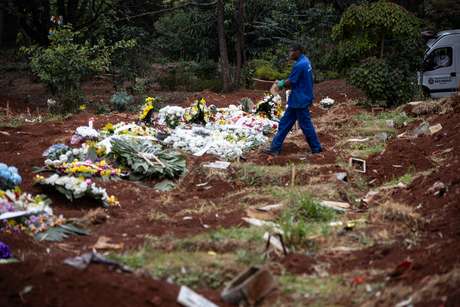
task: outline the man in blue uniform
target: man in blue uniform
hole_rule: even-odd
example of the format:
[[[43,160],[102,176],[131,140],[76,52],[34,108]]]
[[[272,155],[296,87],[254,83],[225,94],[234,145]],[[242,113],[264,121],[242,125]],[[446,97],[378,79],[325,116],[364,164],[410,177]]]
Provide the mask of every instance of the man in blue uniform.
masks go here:
[[[289,76],[286,80],[277,81],[278,89],[286,88],[291,89],[287,104],[287,108],[283,116],[280,120],[277,133],[273,139],[271,146],[267,153],[271,155],[279,155],[281,151],[282,145],[287,135],[297,120],[310,147],[313,154],[320,153],[322,148],[311,120],[309,108],[312,103],[314,98],[313,91],[313,73],[311,64],[308,58],[303,54],[301,46],[295,45],[290,48],[290,59],[296,61]]]

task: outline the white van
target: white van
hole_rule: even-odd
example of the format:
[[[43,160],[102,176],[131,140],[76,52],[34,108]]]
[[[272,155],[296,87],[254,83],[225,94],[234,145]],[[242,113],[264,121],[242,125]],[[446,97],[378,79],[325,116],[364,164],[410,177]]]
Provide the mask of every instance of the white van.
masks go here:
[[[421,71],[419,81],[425,94],[429,95],[433,98],[437,98],[450,96],[458,92],[460,79],[460,29],[440,32],[430,38],[427,42],[428,49],[425,53],[422,72]]]

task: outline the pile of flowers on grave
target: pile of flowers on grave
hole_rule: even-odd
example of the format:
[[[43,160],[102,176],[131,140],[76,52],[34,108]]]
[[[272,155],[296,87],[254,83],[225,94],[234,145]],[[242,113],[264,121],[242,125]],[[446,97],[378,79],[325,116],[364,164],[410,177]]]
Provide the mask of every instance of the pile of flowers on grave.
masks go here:
[[[126,179],[130,180],[175,179],[186,172],[186,159],[184,153],[191,153],[197,156],[212,154],[226,160],[235,159],[267,142],[268,136],[277,129],[279,117],[283,114],[280,96],[267,96],[257,104],[242,103],[238,106],[234,105],[224,108],[218,108],[212,105],[208,105],[205,99],[197,99],[189,107],[169,106],[158,108],[159,100],[151,97],[147,98],[136,122],[100,123],[102,128],[96,129],[91,118],[87,125],[76,128],[68,144],[54,144],[43,153],[44,166],[36,169],[35,183],[46,191],[53,190],[64,195],[70,202],[87,196],[99,201],[106,207],[120,205],[115,196],[109,195],[105,189],[99,186],[100,181]],[[159,108],[159,113],[153,112]]]
[[[47,240],[58,241],[63,239],[72,234],[78,234],[83,235],[88,233],[86,231],[70,223],[62,216],[55,216],[50,205],[52,201],[44,195],[32,195],[28,193],[22,192],[18,186],[21,182],[21,178],[15,167],[9,167],[0,162],[0,232],[14,233],[23,232],[34,236],[40,240]],[[4,171],[6,168],[10,173]]]

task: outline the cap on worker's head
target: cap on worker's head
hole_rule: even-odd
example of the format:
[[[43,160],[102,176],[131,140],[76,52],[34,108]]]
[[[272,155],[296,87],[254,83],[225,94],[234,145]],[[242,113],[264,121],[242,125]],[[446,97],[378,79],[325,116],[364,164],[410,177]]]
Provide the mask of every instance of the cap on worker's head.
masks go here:
[[[303,53],[303,48],[300,44],[296,43],[292,44],[291,44],[289,48],[290,51],[301,51],[299,52]]]

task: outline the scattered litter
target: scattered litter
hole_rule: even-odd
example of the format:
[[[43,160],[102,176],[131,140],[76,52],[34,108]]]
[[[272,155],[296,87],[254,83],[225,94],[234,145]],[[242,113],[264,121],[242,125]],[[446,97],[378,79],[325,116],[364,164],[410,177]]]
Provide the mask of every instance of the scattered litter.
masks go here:
[[[424,101],[415,101],[407,103],[412,106],[414,106],[424,103]]]
[[[349,160],[349,166],[357,172],[366,173],[366,161],[362,159],[351,157]]]
[[[387,127],[391,128],[395,128],[395,125],[394,120],[389,119],[391,120],[386,120],[386,123]]]
[[[260,219],[245,217],[242,218],[242,219],[249,224],[255,226],[260,227],[267,226],[272,227],[276,229],[279,229],[279,225],[275,223],[261,220]]]
[[[365,281],[364,277],[362,276],[355,276],[352,281],[352,284],[356,286],[356,285],[360,285],[364,283]]]
[[[335,172],[336,179],[340,181],[347,182],[348,182],[347,173],[345,172],[337,172],[336,174]]]
[[[397,168],[401,168],[404,166],[400,165],[392,165],[393,167]]]
[[[432,194],[435,196],[442,196],[447,190],[447,188],[443,182],[439,181],[438,181],[434,183],[427,191],[428,194]]]
[[[429,126],[430,125],[426,122],[421,123],[418,127],[414,129],[413,133],[412,133],[414,137],[417,137],[421,135],[429,135],[431,134]]]
[[[201,295],[195,292],[189,288],[185,286],[181,286],[179,294],[177,300],[177,302],[186,307],[217,307],[219,306],[215,304],[210,301]]]
[[[329,250],[336,252],[352,252],[357,251],[362,249],[359,247],[340,246],[337,246],[332,248]]]
[[[330,108],[335,104],[335,100],[331,98],[327,97],[323,98],[320,102],[320,105],[321,107],[326,109]]]
[[[335,210],[344,212],[345,211],[349,209],[350,209],[350,204],[345,202],[329,201],[320,201],[319,204],[324,207],[330,208]]]
[[[266,239],[266,245],[265,252],[268,252],[270,246],[273,246],[277,251],[282,252],[285,256],[288,254],[288,250],[285,245],[284,243],[282,234],[278,233],[274,234],[268,233],[270,232],[265,232],[263,238],[265,241]]]
[[[221,297],[225,302],[236,305],[245,302],[252,307],[258,304],[268,295],[278,287],[272,274],[266,268],[254,267],[250,267],[232,280],[223,290],[221,293]]]
[[[382,133],[377,133],[375,136],[375,137],[378,141],[385,142],[387,141],[389,137],[388,133],[384,132],[380,132]]]
[[[209,183],[207,182],[203,182],[205,183],[196,184],[196,187],[202,187],[207,185]]]
[[[182,220],[191,220],[194,218],[190,216],[186,216],[182,218],[184,219]]]
[[[217,161],[210,163],[203,165],[203,166],[208,168],[219,169],[226,170],[231,164],[230,162],[222,161]]]
[[[437,124],[433,126],[431,126],[430,125],[429,130],[431,134],[432,135],[442,130],[442,128],[443,128],[441,124]]]
[[[208,229],[210,228],[210,226],[206,224],[202,224],[203,228]]]
[[[395,305],[395,307],[404,307],[413,306],[412,301],[412,297],[409,297],[409,298],[400,302]]]
[[[68,258],[64,260],[64,263],[75,268],[82,270],[88,267],[89,263],[96,263],[103,264],[119,269],[124,272],[128,272],[130,273],[134,271],[128,267],[111,260],[96,252],[97,251],[91,251],[93,252],[88,252],[76,257]]]
[[[413,264],[412,260],[408,259],[407,259],[398,264],[398,266],[388,275],[393,278],[394,278],[398,277],[402,275],[406,272],[412,268]]]
[[[345,141],[346,143],[351,142],[365,142],[369,141],[369,138],[367,137],[365,138],[352,138]]]
[[[267,221],[274,220],[276,219],[277,215],[275,212],[271,211],[260,210],[257,208],[250,208],[246,209],[246,215],[250,218]]]
[[[11,134],[5,131],[0,131],[0,134],[7,136],[11,136],[9,135]]]
[[[99,237],[93,248],[97,250],[98,249],[119,249],[123,249],[124,245],[123,243],[117,243],[119,244],[114,243],[110,243],[111,239],[110,238],[105,236],[100,236],[102,237]]]
[[[34,286],[28,285],[24,287],[19,293],[19,295],[21,299],[24,302],[25,301],[23,296],[26,294],[30,293],[32,291],[33,287]]]
[[[259,207],[256,209],[260,211],[264,211],[266,212],[280,209],[284,206],[281,204],[275,204],[273,205],[268,205],[263,207]]]

